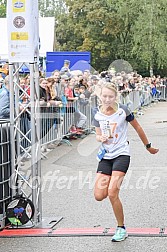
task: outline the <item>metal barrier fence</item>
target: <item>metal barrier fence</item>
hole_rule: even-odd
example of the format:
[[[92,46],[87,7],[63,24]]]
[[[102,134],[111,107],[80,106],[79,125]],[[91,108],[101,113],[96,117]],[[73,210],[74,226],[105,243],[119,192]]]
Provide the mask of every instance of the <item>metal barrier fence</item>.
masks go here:
[[[92,120],[94,115],[94,108],[98,107],[98,100],[96,96],[92,96],[91,98],[83,101],[77,100],[79,101],[70,102],[65,106],[62,107],[64,108],[51,106],[52,107],[41,107],[40,119],[41,121],[41,133],[40,131],[41,139],[41,145],[45,145],[56,141],[60,142],[64,139],[69,139],[69,137],[78,133],[75,130],[75,126],[82,129],[86,132],[91,132],[93,128],[92,124]],[[129,93],[125,93],[120,95],[120,102],[127,105],[132,111],[136,112],[144,106],[148,106],[153,100],[153,98],[149,91],[145,91],[132,91]],[[30,124],[29,120],[25,114],[25,118],[22,118],[22,123],[21,121],[22,128],[27,129],[27,138],[29,138],[30,132]],[[26,139],[23,143],[24,143],[24,147],[30,145]],[[166,88],[162,87],[162,98],[165,94],[165,89]]]
[[[11,170],[10,161],[11,157],[10,156],[10,130],[9,132],[10,123],[9,121],[0,119],[0,124],[0,229],[3,229],[4,225],[5,227],[6,208],[7,204],[9,203],[12,196],[11,194],[10,183]]]
[[[60,108],[62,107],[53,107],[55,106],[47,107],[42,107],[40,116],[41,122],[41,145],[49,144],[50,143],[54,141],[62,141],[62,139],[67,138],[72,135],[76,133],[75,127],[82,128],[86,131],[88,131],[91,127],[91,104],[88,100],[85,105],[79,104],[79,101],[69,103],[66,107]]]
[[[159,87],[158,86],[158,90],[161,92],[160,99],[161,100],[162,100],[166,101],[167,97],[167,86],[163,85]]]

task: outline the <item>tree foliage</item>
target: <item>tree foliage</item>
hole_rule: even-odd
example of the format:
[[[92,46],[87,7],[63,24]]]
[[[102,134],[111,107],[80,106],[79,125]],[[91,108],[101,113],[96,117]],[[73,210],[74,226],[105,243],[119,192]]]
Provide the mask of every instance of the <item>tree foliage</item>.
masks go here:
[[[66,8],[65,5],[64,0],[38,0],[39,6],[39,10],[41,18],[42,17],[53,17],[57,18],[58,15],[64,12],[65,8]]]
[[[6,17],[6,6],[7,2],[3,0],[0,0],[0,18],[2,18]]]
[[[133,28],[134,35],[133,40],[134,45],[133,48],[132,53],[136,58],[137,60],[142,61],[144,66],[152,68],[162,68],[165,66],[167,59],[167,45],[167,25],[166,23],[167,19],[166,0],[148,0],[143,2],[143,6],[142,10],[139,14],[138,19],[137,19]]]
[[[96,0],[92,1],[88,0],[38,0],[39,4],[40,16],[44,17],[53,16],[55,17],[55,50],[60,51],[90,51],[92,55],[92,64],[95,69],[100,70],[107,69],[114,60],[123,59],[129,62],[134,69],[141,71],[144,69],[148,70],[152,68],[157,72],[166,68],[167,56],[167,15],[166,0],[102,0]],[[0,0],[0,17],[6,17],[6,0]]]
[[[91,51],[92,55],[92,63],[95,68],[100,70],[107,69],[111,62],[117,59],[123,59],[129,62],[134,69],[141,70],[144,68],[149,70],[152,67],[158,69],[163,69],[167,60],[167,21],[167,15],[166,0],[130,0],[126,1],[122,0],[96,0],[92,1],[84,0],[66,0],[65,2],[68,11],[58,16],[58,23],[56,31],[57,42],[56,47],[57,50],[72,50]]]

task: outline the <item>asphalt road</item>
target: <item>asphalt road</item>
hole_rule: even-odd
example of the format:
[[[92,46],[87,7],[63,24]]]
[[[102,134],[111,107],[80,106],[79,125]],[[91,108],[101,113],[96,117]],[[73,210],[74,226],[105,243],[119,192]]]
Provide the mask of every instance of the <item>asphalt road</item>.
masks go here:
[[[93,187],[97,164],[96,156],[98,144],[95,140],[95,135],[92,134],[82,140],[72,140],[72,147],[64,144],[56,148],[48,154],[48,159],[42,161],[43,195],[43,216],[53,218],[57,216],[62,216],[63,220],[54,228],[91,228],[99,226],[104,228],[115,227],[116,223],[108,198],[102,202],[96,202],[93,196]],[[130,168],[123,183],[120,195],[124,206],[125,220],[126,227],[133,228],[167,228],[167,152],[167,102],[160,102],[146,109],[143,115],[137,118],[144,129],[152,145],[160,149],[158,154],[152,155],[147,152],[133,128],[129,124],[129,137],[132,155]],[[0,252],[21,251],[32,252],[36,251],[79,252],[96,252],[121,251],[131,252],[136,251],[148,252],[156,251],[167,252],[167,237],[128,237],[124,242],[118,243],[111,243],[111,236],[97,237],[60,237],[0,238]]]

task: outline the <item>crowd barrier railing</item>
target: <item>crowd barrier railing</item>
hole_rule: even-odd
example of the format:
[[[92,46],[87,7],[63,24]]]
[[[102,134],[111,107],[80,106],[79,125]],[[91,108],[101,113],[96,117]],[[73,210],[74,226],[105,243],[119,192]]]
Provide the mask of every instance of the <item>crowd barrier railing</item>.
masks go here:
[[[164,85],[161,86],[157,88],[161,93],[159,99],[162,100],[166,101],[167,97],[167,87]]]
[[[94,108],[98,107],[97,100],[98,100],[96,96],[92,96],[83,103],[78,100],[78,101],[71,102],[62,108],[60,107],[41,107],[40,120],[41,118],[41,145],[44,145],[55,142],[59,142],[65,139],[69,139],[71,136],[76,134],[75,130],[73,130],[73,126],[77,125],[78,121],[82,122],[83,131],[88,132],[92,132],[93,127],[92,122],[94,114]],[[151,95],[148,91],[132,91],[127,95],[120,95],[120,102],[126,105],[134,112],[141,109],[143,106],[147,106],[151,103],[153,99]],[[30,134],[30,121],[29,123],[26,117],[26,125],[22,121],[22,125],[24,125],[24,129],[28,129],[27,138]],[[24,146],[29,145],[28,141],[24,140]]]
[[[141,90],[133,91],[132,91],[124,93],[120,93],[120,103],[127,105],[131,110],[131,111],[135,112],[140,109],[144,106],[148,106],[152,101],[153,99],[150,92],[149,91]]]

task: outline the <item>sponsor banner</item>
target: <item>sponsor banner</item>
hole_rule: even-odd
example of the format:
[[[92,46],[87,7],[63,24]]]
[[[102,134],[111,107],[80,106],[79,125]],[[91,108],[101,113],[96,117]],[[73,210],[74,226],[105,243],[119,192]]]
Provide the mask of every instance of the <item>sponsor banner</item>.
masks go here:
[[[17,0],[12,0],[13,13],[18,12],[25,12],[25,1],[27,0],[15,1]]]
[[[18,40],[16,41],[21,40],[28,40],[28,33],[26,32],[11,32],[11,40]]]
[[[32,0],[34,1],[26,0],[8,0],[7,3],[7,16],[8,38],[8,54],[9,62],[32,62],[34,61],[34,57],[38,57],[38,53],[39,49],[38,50],[39,39],[38,16],[38,0]]]

